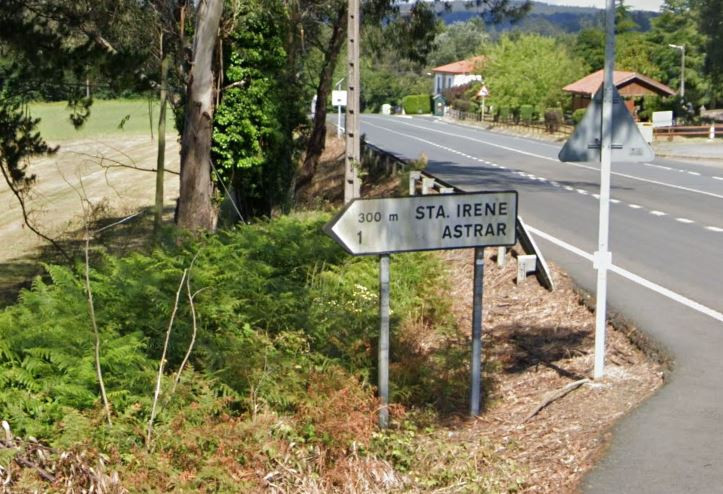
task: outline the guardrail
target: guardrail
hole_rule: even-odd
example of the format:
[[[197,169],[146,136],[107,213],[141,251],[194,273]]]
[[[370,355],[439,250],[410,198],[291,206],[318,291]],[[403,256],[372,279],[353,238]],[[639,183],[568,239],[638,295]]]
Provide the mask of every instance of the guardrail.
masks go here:
[[[671,138],[675,136],[700,137],[707,137],[710,139],[714,139],[717,137],[723,137],[723,124],[716,124],[712,125],[690,126],[681,126],[659,127],[653,129],[655,137],[667,137]]]
[[[521,217],[518,216],[516,222],[518,241],[526,255],[517,256],[518,267],[517,272],[517,283],[520,284],[524,282],[528,274],[534,274],[540,284],[548,290],[553,291],[555,287],[551,272],[541,251],[534,241]],[[434,194],[450,194],[464,191],[423,171],[411,171],[409,178],[409,196],[417,195],[418,191],[423,195]],[[497,247],[497,263],[500,267],[504,266],[508,250],[504,247]]]

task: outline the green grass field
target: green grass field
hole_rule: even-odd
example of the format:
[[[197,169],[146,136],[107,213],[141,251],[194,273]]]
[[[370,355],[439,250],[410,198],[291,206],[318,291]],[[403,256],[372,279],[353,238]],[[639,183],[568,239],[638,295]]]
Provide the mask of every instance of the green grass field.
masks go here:
[[[66,102],[38,103],[30,103],[30,112],[32,116],[42,119],[39,126],[41,134],[46,140],[53,142],[113,136],[151,134],[148,100],[142,99],[129,99],[127,100],[95,100],[90,109],[90,117],[80,129],[76,130],[71,123],[69,117],[70,113]],[[151,107],[153,126],[153,135],[157,133],[159,106],[155,101]],[[174,132],[172,117],[167,116],[167,132]]]

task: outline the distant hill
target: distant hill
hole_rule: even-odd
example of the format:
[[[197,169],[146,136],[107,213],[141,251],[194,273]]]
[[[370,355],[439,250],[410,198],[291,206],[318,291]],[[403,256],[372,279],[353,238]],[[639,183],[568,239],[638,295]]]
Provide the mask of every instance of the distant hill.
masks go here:
[[[520,21],[514,24],[507,22],[496,24],[488,23],[491,32],[501,32],[511,30],[519,30],[550,35],[568,33],[574,33],[589,27],[604,27],[604,10],[596,8],[552,5],[539,2],[532,2],[532,8],[529,14]],[[482,15],[484,11],[484,7],[467,7],[468,3],[464,0],[457,0],[446,2],[435,2],[433,5],[439,17],[447,25],[457,22],[464,22],[472,18]],[[657,16],[655,12],[634,10],[632,14],[633,19],[640,27],[640,31],[648,31],[651,27],[651,19]],[[401,4],[400,9],[403,13],[409,9],[411,4]]]

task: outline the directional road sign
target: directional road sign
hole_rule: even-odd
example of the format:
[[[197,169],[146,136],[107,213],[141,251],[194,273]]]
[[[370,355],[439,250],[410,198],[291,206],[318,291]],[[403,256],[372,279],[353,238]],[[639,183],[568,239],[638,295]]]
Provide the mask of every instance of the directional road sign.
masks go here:
[[[599,162],[601,154],[602,102],[603,89],[602,85],[594,96],[586,111],[585,115],[559,153],[559,161],[570,162]],[[613,108],[612,161],[636,162],[649,161],[655,158],[654,152],[645,140],[625,105],[617,89],[613,86]]]
[[[517,191],[498,191],[376,199],[357,199],[351,202],[323,229],[352,255],[365,255],[426,250],[436,250],[493,246],[511,246],[516,243]]]

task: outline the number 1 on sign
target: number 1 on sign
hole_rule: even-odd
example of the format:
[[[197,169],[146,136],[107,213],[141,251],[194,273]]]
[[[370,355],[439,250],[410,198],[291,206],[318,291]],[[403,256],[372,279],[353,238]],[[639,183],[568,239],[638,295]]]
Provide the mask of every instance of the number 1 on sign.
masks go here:
[[[359,244],[363,243],[362,242],[362,232],[360,231],[358,231],[357,236],[358,234]]]

